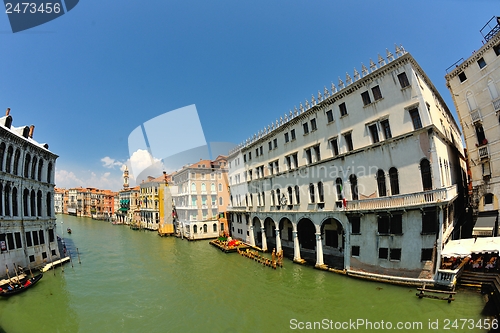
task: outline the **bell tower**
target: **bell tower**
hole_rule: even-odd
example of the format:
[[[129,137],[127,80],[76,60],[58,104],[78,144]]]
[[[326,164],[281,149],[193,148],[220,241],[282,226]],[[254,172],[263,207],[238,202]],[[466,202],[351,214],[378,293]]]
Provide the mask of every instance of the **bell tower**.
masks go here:
[[[123,181],[124,179],[123,187],[125,190],[129,188],[129,172],[127,166],[125,166],[125,169],[123,173]]]

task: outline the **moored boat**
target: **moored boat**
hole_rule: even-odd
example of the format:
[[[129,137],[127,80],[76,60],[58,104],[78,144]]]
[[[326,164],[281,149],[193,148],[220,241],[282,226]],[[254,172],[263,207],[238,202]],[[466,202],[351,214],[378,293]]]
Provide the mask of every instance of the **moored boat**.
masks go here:
[[[0,286],[0,296],[4,297],[8,297],[25,291],[35,285],[43,276],[43,273],[28,279],[23,280],[19,283],[13,284],[15,283],[10,283],[2,286],[1,288]]]

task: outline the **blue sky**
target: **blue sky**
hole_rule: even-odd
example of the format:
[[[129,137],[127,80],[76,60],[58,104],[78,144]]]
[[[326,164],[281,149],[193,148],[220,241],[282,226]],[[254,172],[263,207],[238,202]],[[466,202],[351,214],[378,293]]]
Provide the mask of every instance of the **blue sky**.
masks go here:
[[[35,125],[34,139],[49,144],[50,150],[59,155],[56,170],[56,185],[60,187],[89,186],[118,190],[121,186],[121,166],[129,161],[128,136],[133,130],[150,119],[172,110],[195,103],[207,142],[241,142],[314,94],[341,78],[373,60],[387,48],[394,53],[394,43],[400,44],[413,55],[431,79],[452,110],[453,106],[444,78],[446,68],[462,57],[466,58],[483,44],[480,30],[493,15],[500,15],[498,1],[429,1],[322,1],[318,0],[190,1],[104,1],[81,0],[73,10],[50,22],[23,32],[12,34],[6,14],[0,14],[0,79],[0,108],[10,107],[14,126]],[[187,127],[184,132],[187,137],[194,133]]]

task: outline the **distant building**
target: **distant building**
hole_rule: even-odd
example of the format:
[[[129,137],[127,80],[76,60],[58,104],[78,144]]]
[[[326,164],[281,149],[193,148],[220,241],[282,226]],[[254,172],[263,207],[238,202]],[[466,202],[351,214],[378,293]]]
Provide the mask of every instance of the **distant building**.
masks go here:
[[[218,215],[219,212],[225,212],[228,204],[227,159],[225,156],[218,156],[214,161],[206,160],[201,160],[178,171],[172,178],[173,183],[177,188],[177,192],[174,196],[174,203],[177,214],[177,232],[190,239],[201,239],[218,237],[221,232],[228,228],[223,224],[219,226]]]
[[[162,176],[155,178],[150,176],[140,184],[140,220],[141,228],[152,230],[158,230],[158,226],[160,221],[159,196],[159,187],[160,183],[164,181],[164,177]]]
[[[6,115],[0,119],[0,219],[0,248],[3,265],[0,265],[0,275],[5,276],[7,267],[13,271],[14,263],[21,266],[34,268],[60,258],[56,233],[56,220],[54,208],[54,177],[55,163],[58,156],[48,150],[48,145],[36,142],[33,138],[34,126],[27,126],[16,128],[12,126],[12,117],[8,108]]]
[[[54,191],[54,209],[56,214],[63,214],[64,210],[64,196],[65,190],[63,189],[55,188]]]
[[[431,280],[437,278],[442,248],[459,224],[464,207],[463,201],[465,165],[460,130],[439,93],[415,59],[401,47],[396,47],[396,55],[388,51],[386,58],[378,57],[378,63],[371,61],[369,68],[365,67],[328,89],[285,114],[230,152],[228,158],[229,166],[230,204],[228,208],[232,236],[268,251],[281,249],[296,262],[309,261],[319,267],[331,267],[361,274],[378,274]]]
[[[159,211],[160,219],[158,228],[158,232],[160,236],[169,235],[173,235],[175,232],[174,224],[175,214],[175,210],[173,206],[173,197],[177,192],[177,187],[173,186],[170,186],[172,176],[168,175],[164,171],[163,180],[159,182],[158,194],[159,202]]]
[[[468,58],[454,65],[452,70],[446,75],[447,85],[450,91],[460,119],[468,152],[469,165],[471,170],[472,194],[472,204],[474,211],[475,227],[472,235],[479,236],[495,236],[500,235],[498,228],[498,215],[500,192],[500,51],[500,17],[494,17],[482,30],[484,40],[483,45]]]

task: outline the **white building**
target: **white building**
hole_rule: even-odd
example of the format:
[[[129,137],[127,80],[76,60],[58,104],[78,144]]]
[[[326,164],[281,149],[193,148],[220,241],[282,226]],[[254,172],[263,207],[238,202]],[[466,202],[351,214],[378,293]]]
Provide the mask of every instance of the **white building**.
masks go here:
[[[191,240],[217,238],[225,228],[224,223],[219,223],[218,216],[218,212],[225,212],[228,198],[227,190],[227,161],[226,157],[221,155],[214,160],[201,160],[191,165],[186,166],[177,172],[172,177],[173,184],[176,188],[176,191],[172,193],[176,212],[177,212],[176,233]]]
[[[396,57],[388,51],[386,60],[379,56],[377,65],[371,60],[369,69],[364,66],[343,81],[308,101],[257,133],[230,153],[228,160],[231,197],[229,209],[232,235],[269,251],[274,247],[298,262],[309,261],[320,267],[330,266],[335,268],[417,278],[433,279],[436,274],[443,245],[450,237],[464,206],[462,177],[465,167],[459,129],[447,107],[436,89],[419,65],[402,47],[396,47]]]
[[[447,85],[450,91],[459,116],[466,143],[472,184],[472,205],[477,219],[473,234],[479,236],[497,236],[499,202],[500,194],[500,53],[500,18],[494,17],[482,30],[484,41],[482,46],[467,59],[453,65],[453,70],[446,75]]]
[[[27,126],[16,128],[12,126],[12,117],[8,108],[6,115],[0,119],[0,250],[1,262],[5,264],[0,266],[0,276],[6,276],[6,264],[12,271],[14,264],[33,268],[58,259],[60,255],[56,235],[56,219],[54,209],[54,178],[55,162],[58,156],[48,150],[48,145],[36,142],[33,138],[34,126]]]
[[[65,191],[66,190],[62,189],[55,188],[54,195],[54,210],[56,214],[63,214],[64,210],[64,195]]]

